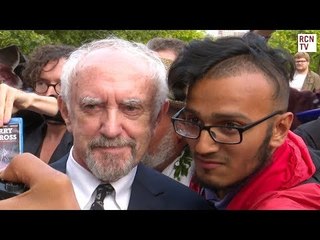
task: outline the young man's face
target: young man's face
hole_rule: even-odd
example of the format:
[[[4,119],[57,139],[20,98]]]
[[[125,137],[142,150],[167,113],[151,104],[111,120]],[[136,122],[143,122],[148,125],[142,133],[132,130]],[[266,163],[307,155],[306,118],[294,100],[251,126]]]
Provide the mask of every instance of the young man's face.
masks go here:
[[[51,61],[49,61],[43,68],[39,77],[39,79],[35,84],[35,92],[40,95],[47,96],[57,96],[60,94],[61,88],[61,76],[63,65],[65,64],[66,60],[65,58],[60,58],[62,59]],[[43,90],[48,89],[45,91]]]
[[[309,64],[309,62],[304,58],[296,58],[295,60],[295,64],[297,71],[304,71],[308,68]]]
[[[272,87],[265,79],[263,75],[259,73],[242,73],[235,76],[231,76],[218,78],[205,78],[200,80],[189,89],[187,101],[186,111],[191,120],[205,125],[240,126],[244,126],[261,119],[269,115],[273,112]],[[278,115],[277,115],[242,133],[242,141],[240,144],[232,145],[217,143],[213,140],[207,131],[202,130],[199,139],[189,139],[187,140],[194,155],[197,176],[204,184],[219,189],[224,189],[240,182],[253,173],[268,159],[272,150],[269,146],[269,142],[272,135],[272,130],[273,124]]]

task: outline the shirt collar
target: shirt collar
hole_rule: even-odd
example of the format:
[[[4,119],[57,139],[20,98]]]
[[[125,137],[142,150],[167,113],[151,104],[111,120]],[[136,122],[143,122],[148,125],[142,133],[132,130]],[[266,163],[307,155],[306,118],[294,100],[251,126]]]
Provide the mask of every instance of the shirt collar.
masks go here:
[[[96,188],[101,182],[98,178],[96,178],[93,174],[76,162],[72,155],[73,147],[72,147],[67,161],[66,172],[71,180],[80,208],[83,209],[87,206],[90,201],[92,194]],[[124,210],[128,208],[131,193],[131,189],[134,178],[137,170],[137,165],[125,176],[119,179],[118,181],[110,183],[115,190],[115,201],[119,208]]]

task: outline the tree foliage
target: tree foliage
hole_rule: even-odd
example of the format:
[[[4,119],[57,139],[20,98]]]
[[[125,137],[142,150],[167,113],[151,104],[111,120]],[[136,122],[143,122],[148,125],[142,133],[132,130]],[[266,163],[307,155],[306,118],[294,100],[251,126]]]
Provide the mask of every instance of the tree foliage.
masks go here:
[[[188,42],[194,39],[200,39],[204,37],[205,35],[205,31],[185,30],[127,30],[123,31],[113,31],[112,34],[119,37],[129,40],[131,40],[139,42],[146,43],[151,39],[156,37],[173,38],[177,38],[186,42]]]
[[[77,47],[86,42],[96,39],[101,39],[111,35],[113,35],[121,38],[138,42],[147,43],[147,41],[155,37],[178,38],[186,42],[188,42],[194,39],[200,39],[206,36],[206,31],[190,30],[4,30],[0,32],[0,48],[12,45],[17,45],[25,55],[28,55],[35,47],[46,44],[64,44],[73,45]],[[288,50],[293,56],[297,51],[297,38],[298,34],[308,33],[309,34],[317,34],[320,38],[320,30],[277,30],[272,35],[269,41],[269,44],[274,47],[280,47]],[[310,53],[311,60],[310,67],[312,70],[318,72],[320,57],[320,53]],[[320,40],[317,43],[317,48],[320,49]]]
[[[0,48],[8,46],[13,44],[18,46],[24,54],[28,55],[36,46],[40,46],[46,44],[64,44],[77,46],[95,39],[101,39],[111,35],[113,35],[125,39],[145,43],[152,38],[157,37],[167,37],[178,38],[184,41],[188,42],[193,39],[202,39],[205,35],[205,31],[191,30],[12,30],[0,31]]]
[[[37,46],[47,44],[51,42],[50,38],[44,35],[38,34],[34,31],[30,30],[6,30],[4,31],[0,31],[0,48],[6,47],[12,45],[17,45],[21,51],[25,54],[27,54],[33,49]]]
[[[274,47],[279,47],[283,48],[287,50],[293,55],[298,51],[298,34],[317,34],[318,37],[320,37],[320,30],[276,30],[272,35],[269,41],[269,44]],[[310,69],[318,73],[319,73],[319,69],[320,56],[319,52],[310,52],[309,54],[311,59],[310,62]],[[320,51],[320,42],[318,38],[317,45],[317,50],[319,49]]]

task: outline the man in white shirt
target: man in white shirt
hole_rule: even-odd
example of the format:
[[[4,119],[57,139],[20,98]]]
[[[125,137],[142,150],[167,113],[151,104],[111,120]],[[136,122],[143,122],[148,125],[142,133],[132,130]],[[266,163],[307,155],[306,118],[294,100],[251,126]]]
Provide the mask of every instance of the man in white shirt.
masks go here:
[[[189,187],[194,171],[194,164],[185,139],[175,133],[171,120],[171,117],[185,105],[186,91],[183,91],[183,87],[179,88],[180,95],[177,99],[177,92],[173,92],[170,88],[170,93],[168,97],[169,102],[169,106],[166,114],[158,123],[153,136],[151,140],[146,158],[144,158],[144,164],[149,166]],[[147,43],[147,47],[156,52],[164,63],[168,71],[173,61],[178,57],[178,56],[186,45],[186,43],[179,39],[175,38],[153,38]]]
[[[293,78],[291,82],[290,83],[290,87],[294,88],[300,91],[302,91],[306,90],[315,92],[316,91],[320,89],[320,76],[316,73],[310,70],[309,67],[310,61],[310,57],[308,53],[304,52],[299,52],[294,55],[294,57],[296,70]]]

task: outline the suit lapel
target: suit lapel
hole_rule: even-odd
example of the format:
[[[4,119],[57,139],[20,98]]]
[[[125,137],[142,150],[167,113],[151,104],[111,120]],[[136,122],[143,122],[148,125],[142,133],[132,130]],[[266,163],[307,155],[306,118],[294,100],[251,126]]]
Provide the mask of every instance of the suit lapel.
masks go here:
[[[161,209],[163,204],[162,197],[165,193],[163,185],[159,185],[159,179],[155,175],[154,171],[146,167],[139,163],[136,175],[132,185],[131,195],[128,207],[128,210],[138,210],[145,209],[143,210],[157,209]]]

